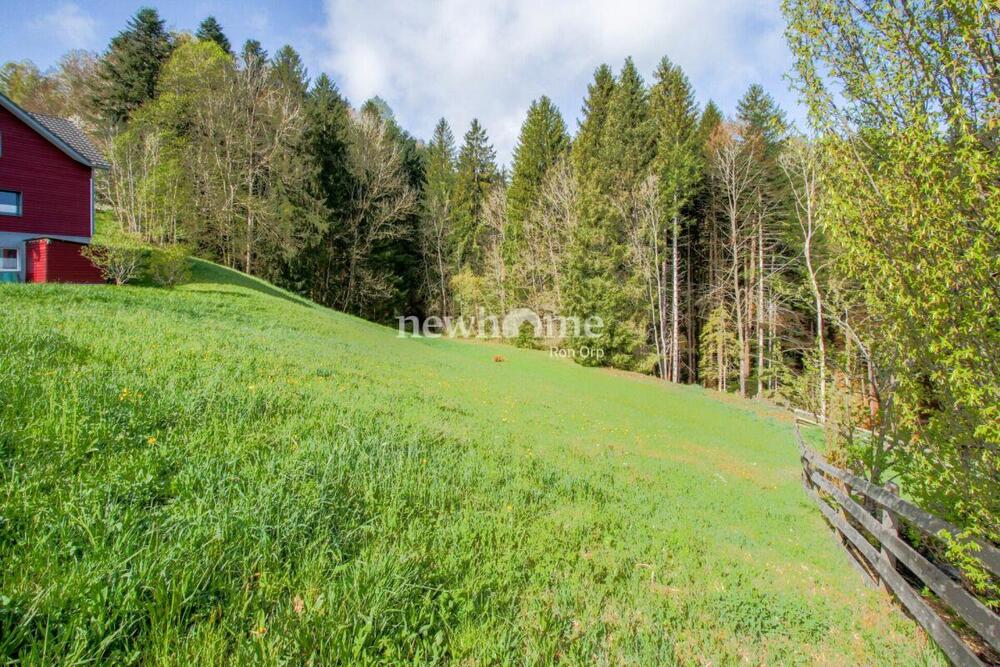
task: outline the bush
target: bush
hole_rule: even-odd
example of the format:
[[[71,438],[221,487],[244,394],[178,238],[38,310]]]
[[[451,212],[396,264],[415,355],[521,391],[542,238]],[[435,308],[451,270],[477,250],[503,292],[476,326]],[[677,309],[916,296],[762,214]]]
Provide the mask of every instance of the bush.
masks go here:
[[[117,285],[121,285],[131,282],[141,273],[144,262],[144,250],[137,245],[130,243],[116,243],[112,244],[98,243],[93,243],[83,248],[82,254],[90,260],[100,271],[103,278]]]
[[[191,271],[190,263],[188,259],[189,251],[184,245],[169,245],[153,249],[150,254],[147,272],[150,280],[156,285],[170,287],[186,282],[190,279]]]
[[[521,322],[517,335],[512,342],[517,347],[527,349],[536,349],[537,345],[535,334],[535,328],[532,322]]]

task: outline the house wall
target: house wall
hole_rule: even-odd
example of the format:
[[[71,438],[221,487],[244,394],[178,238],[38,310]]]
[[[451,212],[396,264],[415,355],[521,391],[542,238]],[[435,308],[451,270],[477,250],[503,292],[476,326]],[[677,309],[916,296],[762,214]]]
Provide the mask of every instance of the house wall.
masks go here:
[[[26,266],[25,281],[38,283],[51,282],[97,284],[105,282],[99,271],[88,258],[82,255],[83,245],[64,241],[48,239],[37,239],[26,242]]]
[[[22,196],[22,216],[0,215],[0,232],[20,233],[35,236],[63,236],[89,239],[92,234],[91,225],[92,180],[90,168],[74,160],[4,108],[0,108],[0,189],[20,192]]]

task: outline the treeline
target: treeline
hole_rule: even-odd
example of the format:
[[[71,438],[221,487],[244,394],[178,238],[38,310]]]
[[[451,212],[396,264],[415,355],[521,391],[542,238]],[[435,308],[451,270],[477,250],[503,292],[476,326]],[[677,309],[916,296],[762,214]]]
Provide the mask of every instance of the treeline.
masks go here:
[[[812,410],[827,422],[844,463],[879,483],[894,475],[928,508],[996,541],[999,537],[1000,255],[997,12],[984,2],[945,3],[933,10],[904,3],[895,10],[836,0],[786,0],[787,34],[796,58],[796,84],[811,113],[812,135],[798,133],[766,90],[753,84],[729,115],[710,102],[700,108],[684,71],[664,57],[647,83],[629,58],[617,72],[602,64],[588,87],[575,134],[548,97],[531,103],[508,171],[498,165],[485,128],[475,120],[459,140],[443,118],[426,144],[409,135],[377,97],[353,108],[325,74],[311,81],[294,49],[287,46],[271,56],[250,40],[235,54],[217,22],[208,18],[194,35],[168,33],[155,11],[143,8],[101,56],[72,53],[50,74],[25,63],[7,63],[0,72],[2,89],[30,109],[75,117],[105,144],[113,165],[102,196],[126,230],[152,243],[183,243],[201,254],[284,285],[319,302],[373,319],[506,313],[515,308],[605,322],[598,337],[571,336],[548,344],[592,352],[576,358],[749,396],[772,397]]]

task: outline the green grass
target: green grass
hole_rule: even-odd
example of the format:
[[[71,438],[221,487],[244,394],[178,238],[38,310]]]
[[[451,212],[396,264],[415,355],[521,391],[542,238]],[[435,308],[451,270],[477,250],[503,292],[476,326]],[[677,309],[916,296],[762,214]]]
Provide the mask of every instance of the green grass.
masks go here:
[[[645,378],[580,367],[540,352],[469,342],[397,337],[393,330],[323,309],[257,280],[199,261],[193,283],[171,291],[144,287],[15,285],[0,288],[0,655],[6,661],[40,664],[98,662],[158,664],[339,664],[384,663],[537,664],[940,664],[942,660],[921,632],[879,592],[867,590],[803,491],[790,421],[773,409]]]

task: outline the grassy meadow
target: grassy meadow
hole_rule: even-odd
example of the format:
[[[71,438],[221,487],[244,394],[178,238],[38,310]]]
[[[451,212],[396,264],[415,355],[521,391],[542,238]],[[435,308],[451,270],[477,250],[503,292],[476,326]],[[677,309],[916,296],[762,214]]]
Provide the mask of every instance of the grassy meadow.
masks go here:
[[[315,306],[263,282],[198,261],[192,283],[176,288],[33,285],[0,285],[0,662],[32,664],[593,664],[942,664],[934,645],[882,593],[866,589],[800,486],[800,470],[790,422],[776,409],[646,378],[581,367],[543,352],[472,342],[397,337],[396,331]]]

